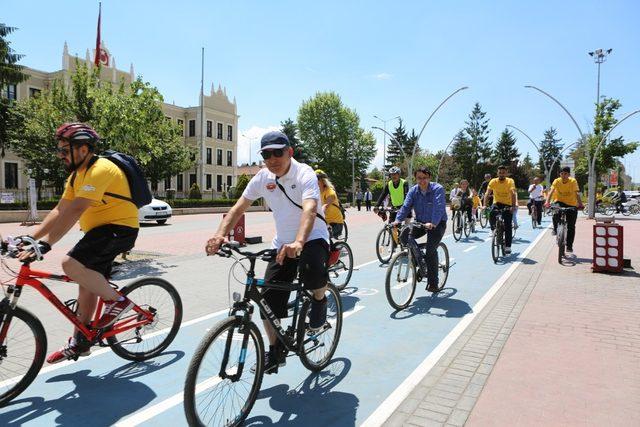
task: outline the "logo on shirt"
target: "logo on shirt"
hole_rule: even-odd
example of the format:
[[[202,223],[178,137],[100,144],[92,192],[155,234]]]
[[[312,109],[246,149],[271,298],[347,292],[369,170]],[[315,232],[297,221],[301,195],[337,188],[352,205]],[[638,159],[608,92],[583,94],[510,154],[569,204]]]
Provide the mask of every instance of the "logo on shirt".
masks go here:
[[[86,184],[88,185],[84,185],[81,189],[86,192],[92,192],[96,190],[94,186],[90,185]]]
[[[271,192],[273,192],[275,190],[276,186],[276,184],[272,182],[270,182],[266,184],[266,189]]]
[[[291,184],[291,189],[295,189],[296,187],[296,186],[294,183],[292,186]]]

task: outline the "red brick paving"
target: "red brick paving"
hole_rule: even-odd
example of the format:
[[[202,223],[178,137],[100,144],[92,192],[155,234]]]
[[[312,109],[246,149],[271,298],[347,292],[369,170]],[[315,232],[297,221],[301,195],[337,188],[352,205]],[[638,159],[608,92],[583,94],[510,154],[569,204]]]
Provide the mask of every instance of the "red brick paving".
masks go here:
[[[592,221],[580,218],[575,245],[578,262],[575,266],[561,266],[557,263],[555,247],[541,266],[544,270],[498,360],[468,421],[468,425],[512,426],[517,425],[600,425],[640,426],[640,279],[640,220],[624,219],[617,221],[624,226],[625,243],[624,258],[631,258],[635,270],[622,276],[594,273],[590,271],[592,248]]]

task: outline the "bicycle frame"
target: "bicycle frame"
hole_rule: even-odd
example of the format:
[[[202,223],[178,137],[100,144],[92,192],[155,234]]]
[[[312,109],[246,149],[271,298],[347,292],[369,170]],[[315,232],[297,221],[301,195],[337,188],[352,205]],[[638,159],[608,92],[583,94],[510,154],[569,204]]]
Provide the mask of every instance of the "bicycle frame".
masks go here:
[[[79,320],[74,311],[70,309],[68,305],[64,303],[43,283],[39,279],[46,279],[74,283],[69,277],[31,269],[28,263],[23,263],[15,283],[9,287],[7,292],[8,296],[2,301],[3,305],[8,305],[11,309],[0,314],[0,318],[2,326],[0,330],[0,343],[4,342],[10,325],[11,315],[11,310],[16,307],[24,287],[29,286],[35,289],[46,299],[82,333],[89,342],[93,343],[96,339],[107,338],[137,327],[143,326],[153,321],[155,313],[144,310],[134,303],[133,311],[136,315],[127,316],[114,324],[106,331],[96,329],[104,303],[101,297],[99,298],[93,321],[92,321],[89,328]]]

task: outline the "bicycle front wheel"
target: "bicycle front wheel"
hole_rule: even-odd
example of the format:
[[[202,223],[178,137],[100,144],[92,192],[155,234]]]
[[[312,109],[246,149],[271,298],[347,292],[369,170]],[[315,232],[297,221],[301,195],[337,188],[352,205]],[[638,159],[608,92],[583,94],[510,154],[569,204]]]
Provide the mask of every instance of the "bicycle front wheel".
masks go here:
[[[311,308],[311,302],[306,300],[301,309],[297,332],[299,356],[302,363],[306,368],[312,371],[318,371],[324,369],[330,362],[337,347],[341,333],[343,316],[341,298],[338,290],[331,284],[329,284],[325,293],[327,300],[327,312],[325,326],[318,332],[314,332],[308,331],[309,315]]]
[[[4,406],[26,389],[36,377],[44,362],[47,345],[46,333],[40,321],[31,313],[16,306],[9,314],[5,314],[4,322],[0,325],[0,329],[4,329],[6,322],[10,322],[6,334],[4,341],[0,343],[0,383],[0,407]]]
[[[497,224],[492,241],[492,245],[491,250],[493,262],[496,264],[500,256],[500,252],[502,244],[502,231],[501,227]]]
[[[471,221],[469,221],[465,213],[465,215],[463,218],[463,229],[465,237],[469,238],[471,230]]]
[[[562,264],[562,260],[564,256],[565,252],[565,232],[566,234],[565,225],[561,223],[557,225],[557,233],[556,237],[559,250],[558,251],[558,261],[561,265]]]
[[[411,255],[408,250],[403,250],[395,255],[391,261],[386,273],[385,284],[385,291],[388,302],[395,310],[401,310],[405,308],[410,304],[415,292],[417,279],[416,274],[416,267]]]
[[[339,257],[335,264],[332,265],[328,268],[329,278],[336,288],[340,291],[344,290],[349,282],[353,271],[353,255],[350,247],[346,242],[340,241],[335,243],[334,244],[333,249],[339,251]]]
[[[480,222],[481,228],[485,229],[488,223],[488,210],[485,208],[484,210],[483,208],[480,214]]]
[[[463,231],[462,219],[460,213],[459,215],[459,211],[458,211],[454,214],[453,221],[453,231],[452,229],[453,236],[456,241],[458,241],[461,239]]]
[[[206,334],[197,348],[188,368],[184,389],[184,409],[189,426],[239,426],[245,420],[252,408],[259,392],[264,372],[264,346],[260,331],[253,322],[243,323],[240,318],[230,317],[219,323]]]
[[[449,272],[450,262],[448,249],[446,245],[442,242],[440,242],[437,248],[438,268],[438,289],[441,290],[443,289],[447,281]]]
[[[346,221],[343,224],[343,229],[342,233],[339,238],[344,241],[346,242],[348,239],[348,227]]]
[[[535,205],[532,205],[531,212],[531,220],[532,228],[535,229],[537,228],[537,211]]]
[[[143,361],[157,356],[169,346],[177,334],[180,327],[183,312],[181,299],[176,289],[168,281],[158,278],[143,278],[124,287],[120,292],[134,302],[142,309],[153,314],[153,320],[149,323],[135,328],[127,329],[106,339],[115,354],[125,359],[136,361]],[[117,328],[122,322],[136,316],[138,322],[145,318],[141,315],[131,311],[112,327]]]
[[[384,228],[380,230],[376,239],[376,254],[379,260],[383,264],[388,263],[392,256],[396,246],[393,240],[392,234],[390,228],[385,226]]]

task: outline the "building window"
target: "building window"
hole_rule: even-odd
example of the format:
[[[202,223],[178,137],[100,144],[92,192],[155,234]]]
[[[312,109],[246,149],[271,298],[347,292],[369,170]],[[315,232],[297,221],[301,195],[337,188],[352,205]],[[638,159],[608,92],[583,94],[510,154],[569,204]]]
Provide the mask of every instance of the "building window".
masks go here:
[[[227,141],[233,141],[233,126],[231,125],[227,125]]]
[[[226,153],[227,155],[227,166],[232,166],[233,152],[229,150],[228,149]]]
[[[217,123],[217,139],[223,139],[223,124],[221,123]]]
[[[217,149],[217,160],[216,164],[220,166],[222,166],[223,162],[223,150],[221,149]]]
[[[194,120],[189,120],[189,137],[194,137],[196,134],[196,121]]]
[[[13,101],[17,100],[17,85],[13,84],[11,84],[5,86],[0,95],[8,99]]]
[[[41,92],[41,89],[33,88],[29,88],[29,97],[32,98],[40,96]]]
[[[181,192],[184,191],[183,175],[182,174],[178,174],[180,175],[177,175],[177,191]]]
[[[164,189],[166,190],[171,188],[171,177],[166,177],[164,181]]]
[[[165,119],[169,122],[171,122],[172,118],[169,116],[165,116]]]
[[[211,190],[212,186],[212,175],[210,174],[206,174],[206,190]]]
[[[196,185],[196,174],[189,174],[189,188],[191,188],[195,183]]]
[[[4,185],[6,189],[18,188],[18,163],[6,162],[4,166],[5,166],[5,170]]]
[[[232,186],[232,177],[231,175],[227,175],[227,191],[229,191],[229,190]]]
[[[206,136],[210,138],[212,137],[212,128],[213,122],[208,120],[207,119],[206,130]]]
[[[184,138],[184,121],[180,119],[177,119],[177,123],[180,129],[180,133]]]
[[[206,164],[212,164],[212,150],[211,148],[207,148],[206,151]]]
[[[216,178],[216,191],[218,192],[222,192],[223,190],[223,182],[222,175],[217,175]]]

